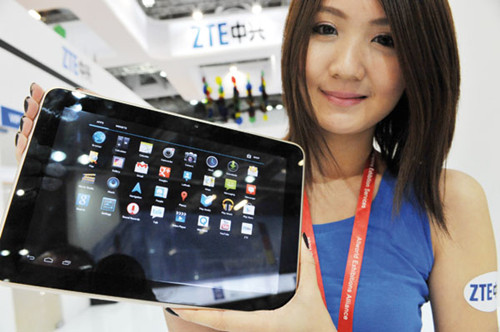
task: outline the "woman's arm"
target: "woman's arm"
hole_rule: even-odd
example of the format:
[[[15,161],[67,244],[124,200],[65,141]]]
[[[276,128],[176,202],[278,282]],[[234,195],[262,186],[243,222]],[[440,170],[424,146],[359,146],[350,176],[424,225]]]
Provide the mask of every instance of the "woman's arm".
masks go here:
[[[431,302],[436,331],[498,331],[497,312],[484,312],[476,309],[470,305],[464,295],[464,290],[468,283],[477,277],[486,273],[497,271],[497,262],[495,241],[486,198],[481,186],[472,178],[459,171],[446,171],[443,195],[444,207],[449,236],[445,234],[434,225],[432,230],[435,259],[429,282]]]

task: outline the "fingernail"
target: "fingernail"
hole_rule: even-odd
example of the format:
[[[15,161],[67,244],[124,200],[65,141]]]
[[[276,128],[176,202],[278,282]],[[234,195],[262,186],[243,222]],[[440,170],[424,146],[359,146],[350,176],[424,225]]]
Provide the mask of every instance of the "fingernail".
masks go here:
[[[19,130],[16,134],[15,139],[15,146],[19,145],[18,144],[18,141],[20,133]]]
[[[303,235],[302,233],[305,244],[308,250],[309,249],[310,249],[309,241],[307,236],[304,232]]]
[[[31,82],[30,89],[30,96],[34,95],[33,94],[33,90],[35,83],[34,81],[32,84]]]
[[[23,128],[25,115],[23,115],[20,120],[20,124],[19,129],[20,127],[19,131],[22,131]]]
[[[166,312],[167,312],[172,315],[179,317],[179,315],[172,310],[173,309],[167,307],[166,309],[165,307]]]
[[[26,114],[29,105],[29,101],[30,97],[26,97],[24,101],[24,110]]]

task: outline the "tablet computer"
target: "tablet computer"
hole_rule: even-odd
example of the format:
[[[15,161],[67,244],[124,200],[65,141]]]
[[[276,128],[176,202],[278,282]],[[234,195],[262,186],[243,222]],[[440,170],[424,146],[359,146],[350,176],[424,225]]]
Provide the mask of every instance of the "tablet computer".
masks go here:
[[[83,293],[96,298],[116,300],[124,299],[153,302],[165,306],[190,306],[248,310],[277,308],[289,300],[296,289],[303,185],[303,150],[295,144],[242,132],[206,122],[169,113],[122,103],[79,91],[52,89],[46,93],[4,217],[0,241],[0,280],[7,284],[41,287],[56,290]]]

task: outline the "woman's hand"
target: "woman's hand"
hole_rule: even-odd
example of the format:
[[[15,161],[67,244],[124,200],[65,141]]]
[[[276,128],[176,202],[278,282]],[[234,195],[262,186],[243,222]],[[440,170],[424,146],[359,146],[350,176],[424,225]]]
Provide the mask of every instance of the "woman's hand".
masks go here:
[[[178,314],[182,319],[219,330],[226,331],[288,331],[337,331],[323,302],[316,278],[315,264],[312,253],[303,243],[301,249],[299,283],[295,296],[284,306],[278,309],[271,311],[264,311],[246,312],[223,310],[193,309],[174,309],[174,312]]]
[[[27,145],[28,138],[31,133],[33,127],[34,119],[38,116],[39,108],[39,104],[43,96],[44,92],[42,88],[34,82],[30,87],[30,96],[25,99],[24,105],[25,115],[21,119],[20,128],[16,136],[16,158],[19,163]]]

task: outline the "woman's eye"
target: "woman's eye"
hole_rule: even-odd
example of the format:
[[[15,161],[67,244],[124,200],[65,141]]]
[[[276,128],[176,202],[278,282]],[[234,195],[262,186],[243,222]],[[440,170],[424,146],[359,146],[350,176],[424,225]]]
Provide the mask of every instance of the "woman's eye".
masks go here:
[[[374,38],[373,41],[378,43],[386,47],[394,48],[394,41],[391,35],[381,35]]]
[[[334,26],[327,24],[318,24],[313,28],[313,32],[322,35],[336,35],[338,34],[337,30]]]

